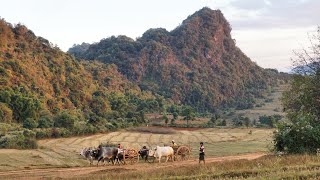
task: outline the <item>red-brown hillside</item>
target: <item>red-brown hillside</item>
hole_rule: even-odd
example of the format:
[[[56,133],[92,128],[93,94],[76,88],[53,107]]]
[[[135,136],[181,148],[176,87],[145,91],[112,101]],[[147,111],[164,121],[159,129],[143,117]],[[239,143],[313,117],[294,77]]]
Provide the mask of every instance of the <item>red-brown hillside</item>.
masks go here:
[[[187,18],[182,24],[172,31],[169,32],[162,28],[156,29],[150,29],[143,34],[143,36],[135,41],[125,36],[112,37],[102,40],[98,43],[91,45],[81,52],[77,51],[82,46],[76,46],[70,49],[69,52],[79,58],[89,60],[97,60],[108,64],[115,63],[119,68],[119,70],[129,78],[139,84],[142,89],[146,89],[172,99],[177,103],[188,104],[196,107],[198,111],[214,111],[217,107],[226,106],[249,106],[252,102],[253,97],[259,96],[264,89],[271,84],[271,76],[272,72],[264,70],[251,61],[236,45],[230,34],[232,28],[219,10],[212,10],[208,8],[203,8]]]

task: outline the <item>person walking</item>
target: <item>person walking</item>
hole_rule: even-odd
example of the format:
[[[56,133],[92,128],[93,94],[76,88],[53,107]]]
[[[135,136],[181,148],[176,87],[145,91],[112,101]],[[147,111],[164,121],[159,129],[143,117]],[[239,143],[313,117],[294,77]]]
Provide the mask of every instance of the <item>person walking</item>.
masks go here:
[[[199,165],[201,161],[203,161],[205,165],[205,156],[204,158],[205,154],[205,149],[203,143],[204,142],[200,142],[199,155]]]

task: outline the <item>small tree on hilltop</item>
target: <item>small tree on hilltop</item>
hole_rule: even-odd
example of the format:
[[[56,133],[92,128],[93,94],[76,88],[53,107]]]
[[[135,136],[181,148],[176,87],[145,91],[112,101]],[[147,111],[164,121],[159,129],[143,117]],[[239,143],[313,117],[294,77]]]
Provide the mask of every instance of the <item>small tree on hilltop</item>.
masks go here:
[[[162,120],[163,118],[167,127],[169,120],[169,119],[165,113],[162,118]]]

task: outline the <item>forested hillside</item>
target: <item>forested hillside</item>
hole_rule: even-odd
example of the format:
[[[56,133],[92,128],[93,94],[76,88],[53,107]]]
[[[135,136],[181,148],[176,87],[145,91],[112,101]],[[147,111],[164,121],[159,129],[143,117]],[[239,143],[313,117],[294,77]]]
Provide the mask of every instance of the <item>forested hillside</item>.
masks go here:
[[[144,112],[151,112],[155,109],[159,109],[163,100],[146,91],[142,92],[138,86],[130,81],[118,71],[116,65],[107,65],[96,62],[84,63],[77,61],[70,55],[61,51],[47,40],[41,37],[37,37],[32,31],[20,24],[14,26],[0,18],[0,123],[0,147],[15,147],[17,143],[11,142],[11,140],[21,136],[20,145],[24,145],[28,146],[28,143],[22,143],[25,137],[55,137],[106,131],[112,129],[126,127],[130,125],[144,123]],[[32,129],[32,133],[23,128]]]
[[[235,41],[230,35],[231,29],[230,25],[219,10],[212,10],[208,8],[203,8],[183,21],[182,24],[170,32],[162,28],[154,29],[150,29],[144,33],[142,37],[134,40],[125,36],[112,37],[103,39],[98,43],[89,45],[85,43],[71,48],[67,51],[80,59],[84,59],[90,61],[97,60],[106,64],[114,64],[118,66],[120,72],[124,74],[128,79],[138,84],[141,89],[151,91],[172,100],[177,104],[184,104],[192,106],[199,112],[213,112],[219,108],[234,107],[241,109],[252,107],[253,103],[255,97],[259,97],[263,91],[276,82],[278,72],[274,71],[265,70],[254,63],[236,46]]]

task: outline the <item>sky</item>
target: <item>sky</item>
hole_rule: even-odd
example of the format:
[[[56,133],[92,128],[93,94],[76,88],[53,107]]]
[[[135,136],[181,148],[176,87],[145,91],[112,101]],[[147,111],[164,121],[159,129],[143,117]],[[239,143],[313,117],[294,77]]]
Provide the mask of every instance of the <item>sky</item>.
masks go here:
[[[135,39],[142,36],[145,31],[151,28],[157,28],[161,27],[167,29],[168,31],[172,30],[190,15],[206,6],[212,9],[220,9],[232,26],[232,36],[236,41],[237,46],[249,57],[260,66],[266,68],[275,68],[281,71],[288,71],[291,67],[291,58],[294,58],[293,50],[298,50],[309,46],[308,35],[316,31],[319,24],[320,26],[320,0],[156,0],[53,0],[0,0],[0,17],[13,24],[21,23],[29,28],[38,36],[44,37],[64,51],[66,51],[74,44],[80,44],[83,42],[93,43],[109,37],[113,35],[125,35]]]

